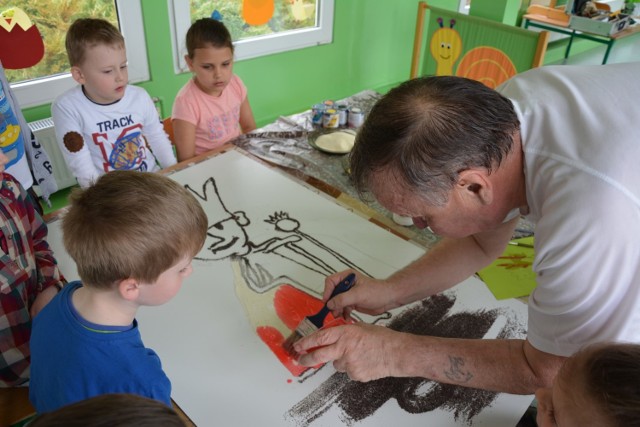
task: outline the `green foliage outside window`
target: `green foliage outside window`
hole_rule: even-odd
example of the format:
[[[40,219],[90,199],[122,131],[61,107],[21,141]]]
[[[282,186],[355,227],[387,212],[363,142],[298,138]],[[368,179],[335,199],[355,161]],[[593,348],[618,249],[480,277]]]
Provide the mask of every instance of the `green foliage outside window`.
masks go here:
[[[266,25],[254,26],[246,25],[242,15],[243,0],[218,0],[214,2],[210,0],[190,0],[190,6],[191,18],[192,22],[202,17],[210,17],[215,9],[222,15],[221,20],[229,31],[234,41],[304,28],[314,27],[316,23],[316,0],[275,0],[275,6],[273,16]],[[298,20],[302,15],[306,15],[304,19]],[[295,14],[293,7],[297,8]]]
[[[114,0],[3,0],[0,12],[13,7],[20,7],[37,27],[44,40],[45,50],[44,58],[35,66],[20,70],[5,70],[8,81],[12,83],[41,78],[68,72],[70,68],[65,48],[65,36],[68,28],[75,19],[86,17],[104,18],[118,27],[118,19]],[[299,29],[316,26],[316,0],[274,0],[274,14],[265,25],[253,26],[247,25],[242,16],[243,0],[190,0],[192,22],[203,17],[211,17],[213,11],[217,10],[235,41]]]
[[[68,28],[75,19],[88,17],[103,18],[118,26],[118,20],[114,0],[3,0],[0,12],[13,7],[21,8],[37,27],[44,41],[45,49],[45,55],[39,63],[32,67],[20,70],[5,70],[8,81],[12,83],[46,77],[67,72],[70,68],[65,48],[65,37]]]

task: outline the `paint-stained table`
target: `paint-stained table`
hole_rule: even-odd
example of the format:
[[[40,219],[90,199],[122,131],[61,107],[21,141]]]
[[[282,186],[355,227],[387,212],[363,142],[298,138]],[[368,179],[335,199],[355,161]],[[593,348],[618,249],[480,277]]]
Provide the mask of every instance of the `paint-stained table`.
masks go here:
[[[320,134],[333,131],[313,124],[311,118],[311,109],[299,113],[280,118],[274,122],[256,130],[233,141],[235,146],[277,167],[293,177],[335,198],[341,203],[367,216],[369,220],[405,239],[410,240],[428,249],[438,241],[438,237],[426,229],[420,229],[414,226],[402,226],[393,221],[391,213],[374,200],[361,201],[349,178],[348,169],[348,154],[330,154],[315,149],[308,141]],[[366,116],[376,102],[382,95],[372,90],[365,90],[336,102],[362,109]],[[522,218],[514,234],[514,239],[533,235],[533,225]]]
[[[414,226],[401,226],[392,221],[392,214],[373,199],[362,204],[355,189],[349,180],[348,169],[348,154],[330,154],[315,149],[308,141],[320,134],[335,131],[331,129],[325,129],[313,124],[311,118],[311,109],[299,113],[283,117],[234,141],[235,146],[279,168],[291,176],[335,198],[340,202],[361,212],[373,222],[405,239],[411,240],[428,249],[439,239],[428,230],[421,230]],[[366,115],[381,96],[378,92],[366,90],[336,102],[360,108]]]

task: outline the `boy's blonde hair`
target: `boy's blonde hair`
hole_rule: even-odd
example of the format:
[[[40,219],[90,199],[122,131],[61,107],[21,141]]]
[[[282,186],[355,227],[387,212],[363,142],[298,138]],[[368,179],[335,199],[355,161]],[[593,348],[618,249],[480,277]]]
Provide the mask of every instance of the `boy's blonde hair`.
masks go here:
[[[114,393],[110,394],[99,395],[64,406],[56,410],[39,415],[36,419],[29,423],[29,427],[53,427],[57,426],[78,427],[92,426],[97,427],[134,427],[160,425],[167,427],[187,427],[174,409],[159,401],[135,394]]]
[[[87,18],[81,18],[73,22],[66,35],[65,44],[70,66],[78,66],[82,65],[85,59],[86,50],[97,45],[102,44],[119,48],[124,48],[124,38],[117,28],[107,21],[103,19]]]
[[[193,257],[203,245],[208,226],[207,216],[193,194],[177,182],[156,173],[131,171],[112,171],[100,177],[95,184],[85,189],[77,189],[70,195],[70,206],[62,220],[63,242],[67,251],[76,263],[79,275],[84,285],[105,289],[125,279],[132,278],[145,283],[154,283],[161,274],[185,257]]]

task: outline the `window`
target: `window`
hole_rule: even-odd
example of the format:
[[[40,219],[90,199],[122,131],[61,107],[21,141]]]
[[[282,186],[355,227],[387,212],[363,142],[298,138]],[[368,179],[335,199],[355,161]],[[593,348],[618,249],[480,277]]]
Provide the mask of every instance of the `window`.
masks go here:
[[[25,108],[52,102],[56,97],[76,84],[68,71],[69,67],[64,44],[64,37],[66,30],[71,23],[62,20],[61,16],[68,14],[74,18],[83,16],[100,17],[118,24],[124,37],[127,50],[130,83],[149,80],[149,74],[140,0],[86,0],[71,2],[67,0],[12,0],[11,7],[18,7],[26,12],[32,23],[36,24],[45,42],[45,58],[37,65],[25,70],[4,70],[21,107]],[[5,10],[4,5],[0,11]]]
[[[234,41],[236,60],[246,59],[332,42],[334,0],[219,0],[214,3],[207,0],[169,0],[170,15],[172,16],[171,28],[173,36],[174,65],[176,72],[184,72],[188,70],[184,58],[186,51],[184,43],[186,33],[192,22],[203,17],[214,17],[218,15],[230,32]],[[260,16],[261,9],[252,15],[250,14],[253,3],[262,7],[266,4],[274,6]],[[246,20],[255,18],[253,25]]]

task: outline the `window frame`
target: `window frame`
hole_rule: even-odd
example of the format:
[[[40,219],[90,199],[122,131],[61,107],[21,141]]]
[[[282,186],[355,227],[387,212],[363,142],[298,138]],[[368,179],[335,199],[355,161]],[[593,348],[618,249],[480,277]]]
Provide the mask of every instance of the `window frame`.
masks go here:
[[[124,36],[128,62],[129,83],[135,83],[150,80],[141,4],[139,0],[115,0],[115,4],[121,31]],[[49,77],[10,84],[21,108],[27,108],[51,103],[55,98],[76,85],[70,73],[56,74]]]
[[[324,44],[333,43],[333,27],[335,0],[318,0],[317,12],[318,18],[316,27],[289,31],[241,40],[234,42],[234,56],[236,61],[254,58]],[[183,57],[186,53],[185,40],[186,33],[191,24],[189,0],[168,0],[174,62],[174,71],[178,74],[190,71]]]

